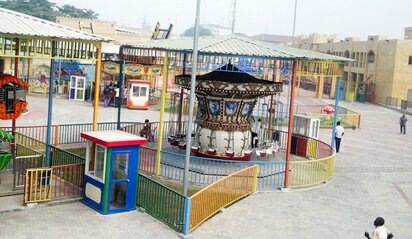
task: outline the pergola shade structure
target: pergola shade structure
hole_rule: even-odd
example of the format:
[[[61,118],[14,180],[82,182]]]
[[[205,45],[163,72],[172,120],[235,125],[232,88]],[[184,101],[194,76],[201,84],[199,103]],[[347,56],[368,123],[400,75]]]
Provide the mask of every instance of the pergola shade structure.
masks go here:
[[[0,56],[5,57],[41,58],[60,60],[97,60],[96,49],[96,45],[104,41],[109,41],[110,39],[86,33],[45,20],[9,10],[0,8],[0,19],[2,19],[0,26]],[[56,41],[56,53],[52,55],[52,41]]]
[[[100,77],[101,52],[102,42],[111,40],[111,39],[91,34],[86,33],[45,20],[2,8],[0,8],[0,58],[14,58],[14,75],[18,76],[19,66],[19,59],[46,59],[50,60],[49,100],[48,111],[48,122],[47,143],[48,147],[50,144],[52,104],[53,86],[55,70],[54,62],[57,60],[86,60],[96,64],[96,85],[99,85]],[[98,106],[94,108],[94,121],[93,128],[97,129],[97,122]],[[95,91],[95,106],[98,104],[99,87]],[[47,159],[50,158],[49,150],[47,150]],[[11,126],[15,129],[15,120]]]
[[[285,75],[285,71],[291,72],[291,95],[289,115],[289,124],[288,147],[286,157],[286,171],[289,170],[291,134],[291,126],[293,118],[294,91],[296,80],[297,72],[306,72],[311,71],[317,74],[329,74],[333,76],[341,75],[341,66],[346,61],[352,61],[349,59],[327,54],[293,48],[281,45],[264,42],[244,37],[230,35],[232,36],[202,37],[198,38],[197,64],[196,68],[202,74],[218,69],[224,71],[230,71],[234,72],[233,67],[221,67],[227,65],[232,65],[244,72],[254,75],[256,78],[278,82],[282,81],[281,76]],[[163,119],[162,114],[164,110],[164,101],[165,97],[167,76],[169,68],[181,68],[183,76],[187,69],[193,69],[192,63],[193,47],[193,38],[181,38],[177,39],[158,40],[125,45],[120,46],[119,57],[122,61],[146,65],[164,65],[161,111],[159,134],[162,135],[163,131]],[[157,156],[158,154],[157,162],[159,165],[162,145],[159,141]],[[271,99],[270,114],[272,111],[273,97]],[[285,179],[285,185],[289,184]]]

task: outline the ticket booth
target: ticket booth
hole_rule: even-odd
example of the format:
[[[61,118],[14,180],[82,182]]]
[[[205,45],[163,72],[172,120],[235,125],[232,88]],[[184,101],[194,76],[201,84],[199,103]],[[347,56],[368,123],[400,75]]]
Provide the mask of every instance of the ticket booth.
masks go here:
[[[148,110],[149,100],[150,81],[139,80],[129,80],[129,83],[127,93],[127,107],[131,109],[143,109]]]
[[[139,145],[147,143],[147,139],[117,130],[112,131],[98,131],[81,133],[81,137],[87,139],[86,150],[86,158],[84,184],[84,191],[82,201],[87,205],[99,212],[103,214],[110,214],[128,211],[135,210],[136,205],[138,166],[138,159]]]
[[[298,134],[306,136],[313,138],[318,139],[319,135],[320,125],[320,119],[308,116],[301,115],[297,114],[294,114],[293,119],[293,124],[292,131],[294,134]]]

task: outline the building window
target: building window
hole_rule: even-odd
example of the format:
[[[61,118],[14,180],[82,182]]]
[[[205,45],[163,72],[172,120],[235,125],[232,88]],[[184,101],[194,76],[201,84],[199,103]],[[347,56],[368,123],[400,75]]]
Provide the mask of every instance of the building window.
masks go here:
[[[408,64],[411,65],[412,65],[412,56],[409,56]]]
[[[375,55],[373,51],[369,51],[368,56],[368,63],[374,63],[375,61]]]
[[[350,54],[348,50],[346,52],[345,50],[344,57],[346,58],[350,58]],[[347,62],[345,62],[345,66],[348,66],[350,64]]]

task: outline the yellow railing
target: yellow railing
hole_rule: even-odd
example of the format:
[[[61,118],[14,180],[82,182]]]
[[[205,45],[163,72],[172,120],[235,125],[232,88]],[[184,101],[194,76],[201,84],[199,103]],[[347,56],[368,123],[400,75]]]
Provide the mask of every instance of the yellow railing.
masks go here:
[[[329,180],[333,177],[334,173],[334,168],[336,156],[336,153],[332,153],[334,154],[324,159],[313,160],[297,161],[291,161],[290,168],[290,173],[289,188],[295,188],[304,187],[316,185]]]
[[[15,143],[18,144],[22,145],[29,148],[37,151],[43,153],[46,151],[46,144],[41,141],[35,139],[19,133],[15,132]]]
[[[26,169],[24,189],[24,204],[42,202],[51,200],[52,170],[51,168],[37,168],[33,169]]]
[[[257,182],[258,166],[254,165],[229,175],[219,180],[198,192],[191,197],[190,231],[193,230],[221,209],[246,196],[256,191]]]

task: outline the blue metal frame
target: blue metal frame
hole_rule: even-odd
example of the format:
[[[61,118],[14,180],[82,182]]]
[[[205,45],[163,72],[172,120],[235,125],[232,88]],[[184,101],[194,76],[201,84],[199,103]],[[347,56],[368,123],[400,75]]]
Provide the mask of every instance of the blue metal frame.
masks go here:
[[[85,175],[84,178],[83,192],[82,201],[84,203],[93,209],[103,214],[103,210],[104,190],[104,184],[89,176]],[[101,190],[101,201],[102,202],[98,203],[88,198],[85,194],[86,184],[88,183],[94,186],[95,186]]]
[[[110,158],[111,162],[110,167],[111,165],[110,172],[110,180],[108,196],[108,207],[107,214],[119,213],[120,212],[135,210],[136,206],[137,186],[138,164],[138,156],[139,146],[128,146],[126,147],[116,147],[112,148],[112,150]],[[126,197],[125,208],[121,208],[111,209],[110,206],[111,196],[111,192],[112,186],[117,183],[127,183]],[[128,178],[126,179],[113,180],[113,168],[115,167],[114,162],[114,156],[117,154],[129,154],[128,169]]]
[[[332,135],[331,144],[332,148],[335,148],[335,136],[336,132],[337,120],[339,108],[340,89],[341,78],[340,76],[338,77],[337,78],[336,90],[335,97],[335,108],[334,115],[333,126]]]
[[[46,164],[47,166],[51,166],[51,155],[50,148],[51,140],[52,114],[53,98],[54,78],[54,74],[55,62],[52,58],[51,62],[50,73],[49,88],[48,109],[47,131],[46,144]],[[52,57],[56,55],[57,55],[57,45],[56,41],[52,41],[52,46],[51,53]]]

